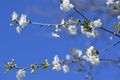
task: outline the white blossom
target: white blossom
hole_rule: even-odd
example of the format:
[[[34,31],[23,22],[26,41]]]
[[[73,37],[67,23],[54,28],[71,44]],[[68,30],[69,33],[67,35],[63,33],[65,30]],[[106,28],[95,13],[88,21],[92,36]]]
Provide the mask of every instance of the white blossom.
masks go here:
[[[98,34],[98,32],[94,30],[93,30],[91,34],[92,37],[96,37]]]
[[[98,64],[100,62],[99,59],[98,55],[95,55],[93,54],[94,46],[90,46],[86,51],[86,55],[83,56],[83,59],[87,61],[90,61],[92,65],[93,64]]]
[[[83,55],[82,57],[84,60],[89,61],[89,59],[87,55]]]
[[[96,37],[98,34],[98,32],[94,30],[95,31],[89,32],[85,32],[84,35],[85,33],[88,38],[91,37]]]
[[[95,27],[101,27],[102,23],[100,19],[93,21],[90,22],[88,26],[89,26],[89,28],[86,28],[86,27],[82,25],[81,28],[81,33],[86,35],[89,39],[91,37],[95,37],[99,34],[98,33],[95,29]],[[91,30],[88,29],[90,28]]]
[[[69,68],[68,65],[64,65],[62,66],[64,73],[65,73],[69,72]]]
[[[57,71],[61,70],[61,65],[59,64],[54,64],[54,65],[52,69]]]
[[[119,4],[120,2],[120,1],[116,1],[115,4]]]
[[[111,35],[110,40],[113,40],[115,38],[112,36]]]
[[[92,55],[88,56],[84,55],[83,58],[84,59],[87,61],[89,61],[93,64],[97,64],[101,61],[99,61],[99,57],[97,56]]]
[[[68,26],[64,19],[64,17],[61,21],[61,25],[65,28],[69,27]]]
[[[96,56],[89,56],[89,61],[93,64],[98,64],[100,62],[98,57]]]
[[[81,57],[82,53],[82,51],[78,49],[76,49],[76,55],[77,53],[78,57]]]
[[[64,17],[61,21],[61,24],[64,25],[65,23]]]
[[[74,7],[74,5],[69,2],[71,1],[67,0],[63,0],[62,4],[60,5],[60,9],[63,11],[68,11]]]
[[[120,20],[120,16],[119,14],[117,18]]]
[[[18,19],[18,14],[14,11],[11,17],[12,22],[13,21]]]
[[[62,30],[60,28],[59,25],[54,26],[56,27],[55,31],[58,32]]]
[[[86,51],[86,53],[89,57],[90,54],[91,56],[94,49],[94,46],[90,46]]]
[[[68,28],[68,29],[70,33],[70,34],[75,35],[77,34],[77,30],[76,26],[72,25],[74,26],[70,25]]]
[[[97,27],[101,27],[102,23],[100,19],[99,19],[97,20],[96,20],[92,22],[90,24],[92,23],[93,25],[91,26]]]
[[[17,33],[21,33],[22,31],[22,27],[21,29],[18,25],[16,28]]]
[[[88,38],[91,37],[92,37],[92,33],[91,32],[87,32],[85,33]]]
[[[106,4],[109,5],[114,3],[114,0],[107,0]]]
[[[56,33],[52,32],[52,36],[56,38],[59,38],[61,36]]]
[[[66,56],[67,61],[68,60],[72,59],[71,58],[71,57],[68,53]]]
[[[26,25],[27,26],[28,23],[26,18],[27,16],[23,14],[22,13],[19,21],[19,25],[22,26],[23,29]]]
[[[16,76],[18,80],[22,80],[22,79],[25,75],[25,70],[24,69],[20,69],[19,72],[18,70]]]
[[[57,54],[54,58],[54,62],[55,61],[59,62],[60,61],[58,56]]]
[[[86,32],[86,28],[85,30],[84,26],[81,26],[81,30],[82,34],[85,34]]]
[[[53,64],[53,68],[51,69],[56,70],[58,71],[61,70],[61,67],[58,55],[57,55],[54,57],[54,61],[51,63]]]

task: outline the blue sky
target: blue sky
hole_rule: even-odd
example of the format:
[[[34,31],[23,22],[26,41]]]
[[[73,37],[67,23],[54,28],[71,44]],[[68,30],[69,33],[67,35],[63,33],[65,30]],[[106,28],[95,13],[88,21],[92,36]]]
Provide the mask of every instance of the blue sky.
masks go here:
[[[13,11],[15,11],[19,14],[23,13],[27,14],[27,18],[31,20],[36,22],[49,23],[60,23],[61,19],[65,17],[67,21],[67,19],[65,16],[75,11],[72,11],[65,13],[61,11],[60,10],[58,1],[51,0],[11,0],[13,1],[7,0],[2,0],[0,3],[0,12],[1,10],[0,17],[0,67],[0,79],[3,80],[17,80],[16,75],[16,70],[13,70],[5,74],[4,71],[5,70],[3,66],[6,62],[6,61],[10,61],[14,58],[17,64],[22,67],[30,66],[30,64],[35,63],[41,64],[47,57],[49,60],[49,62],[51,62],[56,54],[62,59],[65,58],[65,54],[70,54],[70,49],[73,48],[77,48],[82,50],[85,51],[85,48],[91,45],[95,45],[96,49],[100,50],[114,43],[120,39],[116,38],[113,41],[109,40],[110,35],[103,31],[99,31],[105,35],[104,38],[102,34],[100,34],[96,39],[92,38],[88,38],[80,33],[76,36],[71,36],[68,32],[64,31],[60,32],[62,37],[57,39],[51,37],[51,32],[53,32],[55,28],[43,27],[42,28],[38,25],[28,25],[25,29],[22,34],[17,34],[15,30],[15,27],[10,27],[9,25],[11,22],[9,18]],[[75,71],[79,66],[74,65],[70,65],[70,72],[66,74],[64,74],[62,70],[57,72],[52,70],[51,67],[47,70],[38,69],[35,73],[34,75],[31,75],[29,69],[26,73],[26,77],[23,78],[23,80],[84,80],[85,73],[79,73]],[[97,80],[120,80],[120,78],[118,75],[120,72],[119,68],[117,66],[100,63],[99,65],[95,66],[92,73],[96,79]],[[119,45],[111,49],[100,55],[101,58],[120,58],[119,49]],[[107,27],[112,25],[110,23],[118,21],[114,18],[111,22],[105,23],[104,24],[105,27],[109,29],[109,27]],[[90,12],[91,14],[86,14],[85,12],[85,15],[91,19],[92,19],[91,15],[92,13]],[[79,18],[81,18],[77,15],[74,15],[74,17]]]

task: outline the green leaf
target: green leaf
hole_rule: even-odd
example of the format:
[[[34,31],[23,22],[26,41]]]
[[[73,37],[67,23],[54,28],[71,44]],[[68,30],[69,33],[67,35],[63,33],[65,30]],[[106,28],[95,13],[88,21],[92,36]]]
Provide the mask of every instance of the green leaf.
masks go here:
[[[115,24],[114,23],[112,27],[116,29],[117,29],[117,25]]]
[[[10,71],[9,69],[6,69],[5,72],[6,73]]]
[[[76,49],[72,48],[74,49],[71,49],[71,51],[72,55],[76,55]]]
[[[120,22],[118,22],[118,31],[120,31]]]
[[[8,65],[7,67],[10,71],[13,67]]]
[[[40,65],[44,68],[42,69],[49,69],[47,68],[51,65],[48,63],[48,59],[45,59],[44,63]]]

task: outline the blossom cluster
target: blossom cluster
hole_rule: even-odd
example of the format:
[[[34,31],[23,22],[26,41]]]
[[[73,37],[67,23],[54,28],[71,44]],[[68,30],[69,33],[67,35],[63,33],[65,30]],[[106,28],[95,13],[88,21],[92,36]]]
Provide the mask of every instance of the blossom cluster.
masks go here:
[[[73,55],[71,56],[67,54],[66,57],[67,60],[69,60],[73,57],[75,57],[75,59],[87,61],[85,62],[89,62],[93,65],[95,65],[99,63],[100,62],[98,54],[98,51],[94,49],[94,46],[90,46],[88,49],[87,47],[86,54],[83,55],[82,51],[78,49],[72,49],[72,51]],[[54,58],[54,61],[52,62],[53,68],[52,69],[57,71],[61,70],[61,66],[62,64],[60,60],[59,59],[58,55],[57,54]],[[65,73],[69,71],[69,69],[68,65],[64,65],[62,66],[64,73],[65,71]]]
[[[83,59],[87,60],[85,61],[90,61],[93,65],[96,64],[98,64],[100,62],[97,50],[94,49],[94,46],[89,47],[86,51],[86,55],[83,56]]]
[[[7,69],[6,68],[5,72],[11,71],[10,70],[15,68],[20,70],[17,71],[16,77],[18,80],[22,80],[22,79],[25,75],[25,69],[23,68],[24,69],[19,69],[17,65],[18,64],[16,64],[14,59],[12,59],[12,61],[6,63],[5,66]]]
[[[72,56],[68,55],[66,57],[67,60],[69,60],[69,62],[62,60],[59,59],[58,55],[55,55],[54,60],[53,59],[52,64],[50,64],[48,63],[48,59],[46,59],[44,63],[40,66],[36,64],[32,64],[30,65],[31,73],[33,74],[37,68],[43,67],[41,68],[46,69],[48,69],[49,66],[52,66],[52,70],[57,70],[55,71],[63,70],[64,74],[65,73],[69,72],[69,65],[72,63],[83,62],[81,61],[89,62],[93,65],[96,65],[100,62],[98,54],[98,51],[94,49],[94,46],[89,46],[91,47],[87,48],[85,53],[87,54],[83,54],[83,52],[81,50],[77,49],[73,49],[71,50],[72,54]],[[27,68],[21,68],[15,65],[18,65],[16,64],[14,59],[13,58],[11,62],[7,62],[7,64],[5,66],[7,69],[6,69],[8,73],[8,68],[10,70],[14,68],[16,69],[20,69],[16,72],[16,77],[18,80],[22,80],[23,77],[25,77],[25,73],[26,69],[29,69]],[[77,61],[78,62],[73,62],[73,61]],[[71,60],[72,58],[72,62]]]
[[[118,0],[107,0],[106,4],[111,8],[114,10],[118,10],[117,9],[119,10],[120,6],[120,1]]]
[[[96,65],[100,63],[99,54],[99,52],[93,47],[95,46],[89,46],[91,47],[87,48],[85,54],[83,54],[83,52],[81,50],[77,49],[73,49],[71,50],[73,54],[72,56],[68,55],[66,55],[66,59],[69,60],[71,60],[72,57],[73,59],[71,62],[72,63],[74,59],[77,60],[80,62],[80,60],[82,60],[86,62],[90,62],[92,65]],[[79,25],[78,25],[81,21],[79,19],[75,20],[76,19],[72,18],[67,21],[67,22],[63,19],[62,19],[60,24],[52,24],[51,26],[56,26],[55,27],[55,31],[53,33],[52,31],[52,36],[56,38],[60,37],[60,35],[58,34],[61,30],[61,26],[62,27],[68,30],[71,35],[77,35],[78,33],[78,29]],[[91,21],[87,19],[86,19],[84,20],[83,21],[83,22],[80,27],[81,27],[80,29],[82,34],[84,34],[88,37],[95,37],[99,34],[98,33],[95,29],[98,27],[101,27],[102,25],[101,19],[98,19],[94,21]],[[27,15],[25,14],[21,14],[19,19],[19,15],[14,11],[11,16],[11,21],[14,23],[9,25],[13,26],[17,24],[19,25],[16,28],[17,33],[21,33],[23,30],[27,25],[33,23],[29,20],[27,20]],[[63,59],[63,63],[59,58],[57,54],[54,58],[54,59],[51,64],[49,64],[47,58],[44,63],[40,65],[43,69],[47,69],[50,65],[52,65],[52,70],[54,70],[58,71],[62,69],[64,72],[65,73],[69,72],[69,66],[70,64],[65,63]],[[6,63],[5,67],[6,66],[7,67],[6,72],[7,72],[12,69],[14,68],[19,69],[19,70],[17,72],[16,76],[18,80],[22,80],[22,79],[25,75],[25,70],[27,69],[21,68],[20,69],[18,68],[19,67],[15,64],[14,59],[10,62]],[[61,10],[66,12],[72,9],[75,9],[73,4],[71,4],[69,0],[61,0],[60,8]],[[106,4],[111,7],[115,9],[119,9],[120,5],[120,2],[117,0],[107,0]],[[31,64],[31,73],[34,73],[37,68],[40,67],[36,64]],[[114,25],[115,29],[120,28],[120,23],[116,24],[118,25]],[[117,18],[120,20],[120,14]],[[49,23],[48,25],[44,24],[46,26],[50,26]],[[36,23],[39,24],[41,25],[41,23]],[[42,25],[43,27],[43,24]]]
[[[53,68],[51,69],[56,70],[58,71],[61,70],[61,66],[60,61],[58,56],[57,54],[54,58],[54,61],[52,62]],[[68,65],[64,65],[62,66],[64,73],[66,73],[70,70],[69,69]]]
[[[18,19],[19,15],[14,11],[11,16],[11,21],[13,21],[13,24],[10,24],[10,26],[14,26],[14,25],[18,24],[20,25],[16,27],[16,29],[17,33],[21,33],[25,26],[26,26],[31,23],[30,20],[28,20],[26,19],[27,15],[23,14],[21,14],[20,19]]]
[[[56,24],[55,27],[56,28],[54,32],[52,32],[52,36],[56,38],[59,38],[61,36],[58,34],[61,30],[61,26],[62,27],[68,30],[71,35],[75,35],[79,32],[77,32],[78,25],[81,21],[79,19],[75,20],[76,19],[72,18],[70,19],[66,22],[63,18],[61,21],[61,24]],[[85,20],[83,24],[81,26],[81,30],[82,34],[88,35],[86,36],[88,37],[93,37],[97,36],[98,32],[94,29],[97,27],[101,27],[102,23],[100,19],[93,21]],[[14,11],[12,15],[11,14],[11,19],[13,22],[13,24],[9,24],[12,26],[18,24],[20,25],[16,27],[16,31],[19,33],[21,33],[25,27],[26,26],[31,23],[31,21],[26,19],[27,16],[25,14],[21,14],[20,19],[18,19],[18,14]]]
[[[87,61],[94,65],[98,64],[100,61],[99,60],[98,51],[94,49],[94,46],[91,46],[88,48],[87,49],[85,53],[84,55],[81,50],[77,49],[73,49],[72,51],[73,55],[74,56],[79,59],[82,60],[83,60]],[[67,54],[66,59],[68,59],[68,55]]]
[[[61,36],[57,33],[61,31],[61,27],[62,27],[68,30],[71,35],[76,35],[77,33],[77,27],[80,21],[78,18],[78,20],[74,20],[74,18],[72,18],[67,21],[69,22],[67,22],[63,19],[61,20],[61,24],[54,26],[56,27],[55,32],[52,32],[52,36],[56,38],[60,37]]]
[[[88,37],[94,37],[98,35],[98,32],[94,29],[97,27],[101,27],[102,23],[100,19],[93,21],[90,22],[88,19],[88,21],[84,21],[84,24],[81,25],[81,30],[82,34],[84,34]]]

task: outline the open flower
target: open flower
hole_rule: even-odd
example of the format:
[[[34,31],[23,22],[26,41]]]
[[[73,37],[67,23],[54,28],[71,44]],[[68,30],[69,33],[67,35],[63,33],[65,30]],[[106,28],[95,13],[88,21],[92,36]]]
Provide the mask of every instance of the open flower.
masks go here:
[[[17,33],[21,33],[22,32],[22,28],[18,26],[16,28]]]
[[[28,21],[27,23],[26,15],[22,14],[21,15],[19,22],[19,25],[22,26],[23,29],[26,25],[27,27]]]
[[[107,0],[106,4],[108,5],[113,4],[115,0]]]
[[[11,20],[14,21],[18,19],[18,14],[14,11],[12,15],[11,16]]]
[[[72,59],[71,58],[71,57],[68,53],[66,56],[67,61],[68,60]]]
[[[68,65],[64,65],[62,66],[64,73],[65,73],[69,72],[69,68]]]
[[[90,46],[86,51],[87,56],[88,55],[92,55],[94,48],[94,46]]]
[[[68,29],[70,33],[70,34],[75,35],[77,34],[77,30],[76,26],[72,25],[74,26],[70,25],[68,28]]]
[[[59,62],[60,62],[59,59],[58,55],[57,54],[54,58],[54,61],[52,62],[53,66],[54,67],[51,69],[56,70],[58,71],[61,70],[61,66]]]
[[[16,78],[17,76],[18,80],[22,80],[22,77],[26,76],[25,75],[25,69],[19,69],[21,70],[17,71]]]
[[[100,61],[98,56],[91,55],[87,56],[89,55],[84,55],[83,58],[84,60],[92,62],[90,63],[94,65],[99,63]]]
[[[119,14],[117,18],[120,20],[120,16]]]
[[[56,38],[59,38],[61,36],[56,33],[52,32],[52,36]]]
[[[97,20],[96,20],[92,22],[90,22],[90,27],[94,27],[92,28],[97,27],[101,27],[102,23],[100,19],[99,19]]]
[[[63,11],[68,11],[74,7],[74,5],[70,4],[70,1],[68,0],[63,0],[61,6],[60,4],[60,9]]]
[[[82,51],[78,49],[76,49],[76,55],[77,53],[78,57],[81,57],[82,53]]]

